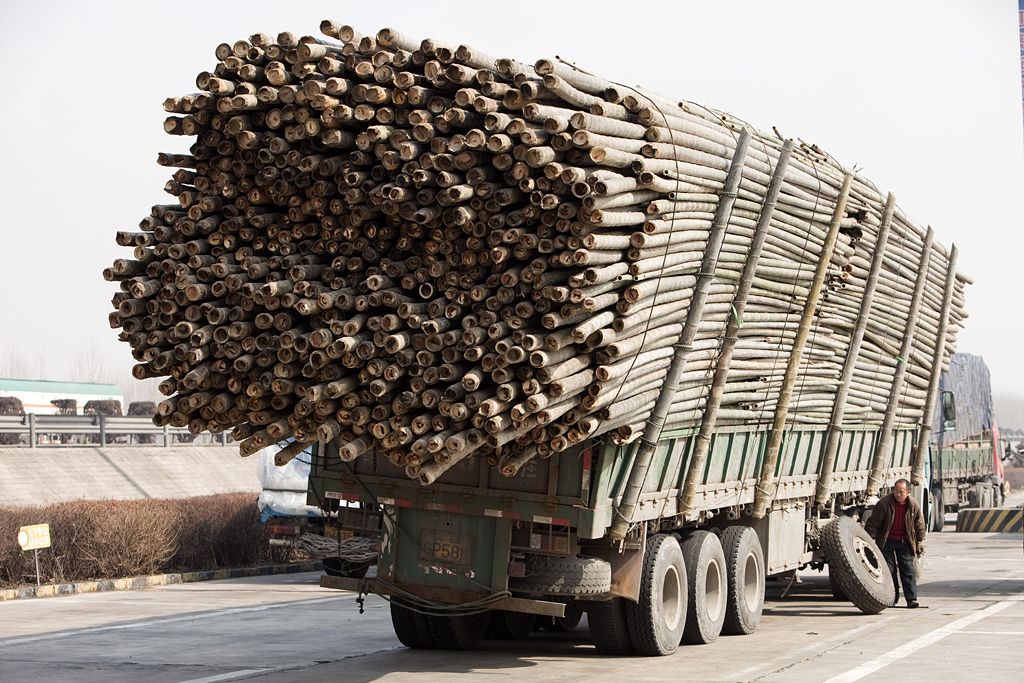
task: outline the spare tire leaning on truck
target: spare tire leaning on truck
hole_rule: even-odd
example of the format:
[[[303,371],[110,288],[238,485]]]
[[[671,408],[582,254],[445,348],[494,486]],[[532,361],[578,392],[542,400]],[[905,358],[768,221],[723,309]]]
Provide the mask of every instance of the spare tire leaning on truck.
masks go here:
[[[863,527],[850,517],[839,516],[827,524],[821,531],[821,545],[829,566],[830,579],[837,584],[845,598],[866,614],[877,614],[895,603],[895,591],[890,572],[882,554],[874,540]]]

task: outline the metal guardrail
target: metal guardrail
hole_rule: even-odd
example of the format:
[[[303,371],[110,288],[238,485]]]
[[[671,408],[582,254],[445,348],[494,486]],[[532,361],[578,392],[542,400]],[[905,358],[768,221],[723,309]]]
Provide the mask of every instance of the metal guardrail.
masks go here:
[[[42,415],[30,414],[24,415],[0,416],[0,435],[10,435],[5,437],[0,436],[0,445],[31,448],[44,447],[139,445],[161,445],[165,447],[187,443],[191,445],[219,445],[224,446],[233,441],[227,432],[195,436],[186,428],[154,425],[149,417],[141,416],[110,417],[106,416]]]

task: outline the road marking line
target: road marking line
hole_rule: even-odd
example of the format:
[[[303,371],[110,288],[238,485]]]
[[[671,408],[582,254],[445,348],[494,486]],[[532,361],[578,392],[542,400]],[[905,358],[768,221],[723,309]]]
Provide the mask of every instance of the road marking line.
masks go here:
[[[210,619],[222,616],[271,610],[295,606],[303,606],[334,601],[355,599],[357,595],[352,594],[340,596],[270,604],[241,608],[232,608],[210,612],[205,612],[175,617],[161,618],[143,621],[63,631],[24,637],[0,640],[0,647],[12,645],[16,645],[83,634],[140,628],[156,625]]]
[[[829,679],[825,683],[852,683],[878,670],[963,629],[971,624],[993,615],[1019,603],[1024,596],[1014,596],[1011,598],[994,604],[980,611],[961,618],[879,656],[874,659]]]
[[[997,635],[1001,636],[1012,635],[1024,636],[1024,631],[998,631],[976,630],[965,630],[960,632],[963,634],[974,635],[978,634],[983,635]]]
[[[260,668],[258,669],[252,669],[240,670],[212,676],[180,682],[181,683],[215,683],[234,680],[245,677],[279,670],[278,668]]]
[[[804,653],[820,650],[822,645],[850,638],[863,631],[880,627],[884,623],[897,619],[898,615],[892,615],[878,621],[863,625],[830,637],[824,640],[816,641],[812,644],[803,647],[768,661],[760,663],[729,675],[729,679],[741,679],[752,673],[765,669],[771,668],[790,660],[799,661],[799,657]]]

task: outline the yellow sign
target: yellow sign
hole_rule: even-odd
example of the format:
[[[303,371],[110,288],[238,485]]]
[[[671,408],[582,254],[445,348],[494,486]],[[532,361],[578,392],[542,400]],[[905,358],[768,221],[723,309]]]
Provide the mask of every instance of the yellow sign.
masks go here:
[[[17,540],[22,549],[26,551],[47,548],[51,545],[49,524],[38,524],[21,527],[18,533]]]

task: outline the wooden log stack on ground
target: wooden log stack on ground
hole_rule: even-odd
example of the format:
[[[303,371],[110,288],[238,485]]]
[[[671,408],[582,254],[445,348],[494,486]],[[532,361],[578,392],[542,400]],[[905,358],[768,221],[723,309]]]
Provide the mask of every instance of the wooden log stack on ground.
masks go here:
[[[952,255],[865,179],[848,173],[817,147],[758,132],[727,114],[601,79],[553,59],[527,64],[488,55],[468,46],[415,40],[388,28],[368,35],[325,20],[321,37],[259,34],[217,48],[214,70],[197,75],[195,93],[167,99],[166,133],[196,138],[188,153],[161,153],[159,163],[174,170],[165,187],[173,199],[152,209],[137,230],[117,232],[117,243],[134,251],[103,272],[120,286],[109,321],[137,358],[136,378],[164,377],[155,421],[200,432],[232,429],[244,455],[291,436],[296,442],[279,456],[285,461],[311,441],[336,441],[345,459],[380,453],[427,485],[465,458],[482,457],[509,476],[533,458],[550,456],[594,436],[627,442],[639,437],[662,389],[675,347],[689,324],[693,339],[664,423],[667,429],[697,428],[707,416],[713,377],[719,376],[714,426],[771,424],[784,395],[788,422],[829,424],[847,365],[843,425],[920,422],[934,359],[946,365],[964,318],[964,276],[955,276],[943,348],[936,348]],[[714,239],[716,215],[725,231]]]

